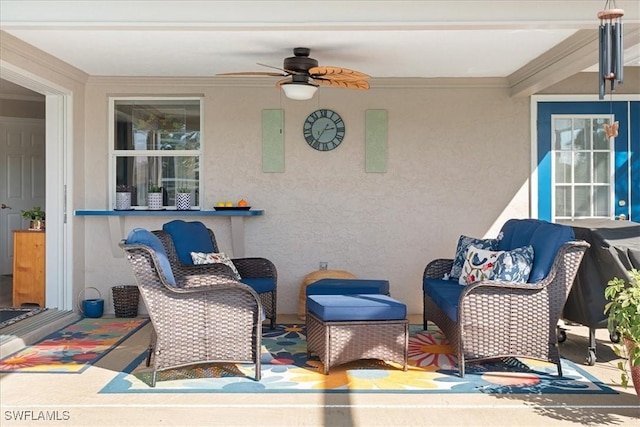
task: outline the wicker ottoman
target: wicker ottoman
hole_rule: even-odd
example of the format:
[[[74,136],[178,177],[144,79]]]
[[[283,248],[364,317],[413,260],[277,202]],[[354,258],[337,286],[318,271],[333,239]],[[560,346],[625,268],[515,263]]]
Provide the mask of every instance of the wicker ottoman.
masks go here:
[[[396,362],[403,366],[403,370],[407,371],[408,325],[406,305],[385,295],[365,294],[367,295],[312,295],[307,297],[307,355],[316,354],[324,365],[324,374],[328,374],[331,367],[343,364],[351,361],[365,359],[377,359]]]

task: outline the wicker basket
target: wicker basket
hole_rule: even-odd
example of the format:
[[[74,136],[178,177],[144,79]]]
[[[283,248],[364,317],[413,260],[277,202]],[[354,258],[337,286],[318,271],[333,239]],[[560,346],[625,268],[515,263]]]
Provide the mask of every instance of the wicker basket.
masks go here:
[[[128,285],[122,285],[113,287],[112,286],[113,305],[114,303],[115,316],[121,318],[130,318],[138,316],[139,294],[138,286]]]

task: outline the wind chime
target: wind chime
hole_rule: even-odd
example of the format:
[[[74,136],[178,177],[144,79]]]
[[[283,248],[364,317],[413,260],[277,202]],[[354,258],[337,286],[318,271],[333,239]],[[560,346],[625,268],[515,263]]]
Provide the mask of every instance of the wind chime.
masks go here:
[[[600,20],[599,33],[599,99],[604,99],[607,83],[610,82],[610,109],[611,119],[613,122],[612,101],[612,93],[616,88],[616,83],[623,84],[623,67],[624,63],[623,58],[624,49],[623,42],[623,31],[622,16],[625,14],[623,9],[616,8],[615,0],[607,0],[603,10],[598,12],[597,16]],[[616,121],[611,124],[605,124],[603,125],[607,138],[615,138],[618,134],[619,121]]]

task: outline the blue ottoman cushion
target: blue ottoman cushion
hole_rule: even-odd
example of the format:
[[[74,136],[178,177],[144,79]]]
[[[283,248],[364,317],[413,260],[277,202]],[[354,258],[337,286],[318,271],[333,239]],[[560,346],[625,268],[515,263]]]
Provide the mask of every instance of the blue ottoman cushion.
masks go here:
[[[306,289],[306,295],[337,295],[360,294],[376,294],[389,295],[389,282],[385,280],[355,279],[337,279],[325,278],[317,281],[309,285]]]
[[[406,319],[407,312],[406,305],[385,295],[371,294],[356,294],[352,295],[312,295],[307,297],[307,310],[324,321],[363,321],[386,320],[401,320]]]

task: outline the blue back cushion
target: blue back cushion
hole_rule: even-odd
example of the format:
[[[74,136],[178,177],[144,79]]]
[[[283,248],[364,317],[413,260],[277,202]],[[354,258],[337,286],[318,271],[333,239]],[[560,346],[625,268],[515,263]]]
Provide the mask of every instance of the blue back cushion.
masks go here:
[[[572,228],[565,225],[550,223],[546,221],[534,219],[511,219],[505,223],[501,230],[503,234],[502,238],[499,243],[498,250],[510,250],[529,245],[533,246],[534,252],[533,265],[529,276],[528,283],[534,283],[543,280],[549,273],[557,253],[560,248],[564,243],[575,240],[575,236]]]
[[[165,250],[159,238],[148,230],[140,228],[134,228],[129,234],[126,240],[126,244],[138,244],[147,246],[153,250],[159,262],[162,273],[165,277],[166,281],[173,286],[176,286],[176,282]]]
[[[188,222],[181,220],[174,220],[163,225],[163,230],[171,236],[175,247],[178,258],[182,264],[189,265],[193,265],[193,261],[191,256],[191,252],[211,253],[216,252],[207,229],[203,223],[198,221]]]

